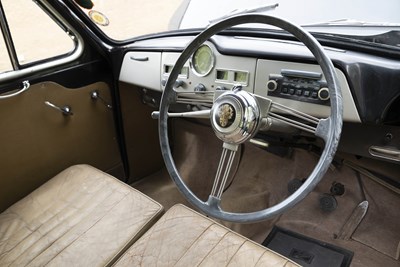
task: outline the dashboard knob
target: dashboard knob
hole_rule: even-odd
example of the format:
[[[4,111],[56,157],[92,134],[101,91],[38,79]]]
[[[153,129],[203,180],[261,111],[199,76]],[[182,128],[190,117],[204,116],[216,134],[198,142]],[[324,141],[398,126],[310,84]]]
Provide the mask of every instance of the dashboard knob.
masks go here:
[[[206,87],[202,84],[200,83],[196,85],[194,89],[195,92],[202,92],[206,91]]]
[[[321,88],[318,92],[318,98],[323,101],[328,100],[330,97],[329,93],[329,89],[325,87]]]
[[[176,88],[180,87],[184,85],[184,82],[181,80],[176,80],[174,84],[174,88]],[[167,80],[167,78],[165,78],[161,80],[161,82],[162,86],[166,86]]]
[[[269,80],[267,83],[267,87],[269,91],[275,91],[277,89],[278,85],[278,83],[274,80]]]
[[[183,86],[184,84],[185,83],[181,80],[176,80],[174,84],[174,88],[178,88]]]
[[[216,89],[216,91],[225,91],[229,90],[229,89],[223,86],[217,86]]]

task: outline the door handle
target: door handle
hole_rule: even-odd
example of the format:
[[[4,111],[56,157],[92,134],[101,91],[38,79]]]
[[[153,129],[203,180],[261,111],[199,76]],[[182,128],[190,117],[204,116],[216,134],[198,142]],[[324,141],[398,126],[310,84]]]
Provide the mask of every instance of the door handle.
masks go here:
[[[27,80],[22,82],[23,88],[13,93],[5,95],[0,95],[0,99],[4,99],[16,96],[24,92],[29,89],[30,85],[29,81]]]

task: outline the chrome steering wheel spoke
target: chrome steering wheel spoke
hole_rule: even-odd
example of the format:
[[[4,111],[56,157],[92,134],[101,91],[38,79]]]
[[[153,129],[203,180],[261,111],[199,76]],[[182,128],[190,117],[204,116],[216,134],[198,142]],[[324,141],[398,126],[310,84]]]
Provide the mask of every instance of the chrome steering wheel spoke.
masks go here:
[[[236,144],[223,143],[223,149],[215,178],[210,196],[216,198],[220,200],[222,197],[223,192],[225,188],[232,166],[234,160],[239,146]]]
[[[256,95],[252,95],[257,99],[257,101],[260,107],[261,117],[263,120],[268,119],[272,119],[271,124],[275,121],[291,126],[298,129],[315,135],[321,138],[326,141],[327,135],[327,131],[329,128],[329,119],[321,119],[298,110],[289,107],[273,101],[267,98]],[[264,123],[264,125],[268,125],[268,123]]]
[[[175,113],[168,113],[168,117],[173,118],[171,117],[186,118],[192,118],[205,119],[209,119],[211,111],[212,110],[207,109],[205,110],[194,111]],[[159,115],[160,115],[159,111],[155,111],[151,113],[151,117],[154,119],[159,119]]]
[[[268,117],[279,122],[283,123],[306,132],[313,134],[321,138],[326,141],[328,133],[327,123],[329,123],[329,119],[321,119],[308,114],[286,106],[275,102],[271,103],[271,109],[268,114]]]

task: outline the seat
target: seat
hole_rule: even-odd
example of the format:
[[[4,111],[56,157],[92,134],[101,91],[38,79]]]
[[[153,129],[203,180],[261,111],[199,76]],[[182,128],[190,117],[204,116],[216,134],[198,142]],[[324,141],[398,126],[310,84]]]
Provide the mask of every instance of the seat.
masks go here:
[[[76,165],[65,170],[26,197],[9,208],[0,215],[0,266],[103,266],[112,263],[160,217],[163,209],[161,205],[115,178],[88,165]]]
[[[164,215],[159,221],[128,249],[120,259],[116,262],[114,266],[215,266],[273,266],[277,267],[286,266],[300,266],[295,263],[272,251],[241,236],[222,226],[210,219],[201,215],[182,205],[176,205],[169,210]]]

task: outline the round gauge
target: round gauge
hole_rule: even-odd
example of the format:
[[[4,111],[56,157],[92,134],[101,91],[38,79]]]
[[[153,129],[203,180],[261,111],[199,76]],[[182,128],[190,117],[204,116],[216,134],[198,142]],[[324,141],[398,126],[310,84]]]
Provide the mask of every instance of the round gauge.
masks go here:
[[[212,69],[214,65],[214,57],[213,53],[211,49],[208,45],[203,44],[195,51],[191,59],[191,65],[195,73],[199,76],[205,76],[209,74]]]

